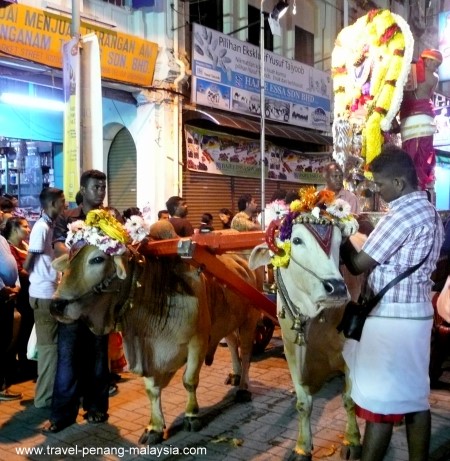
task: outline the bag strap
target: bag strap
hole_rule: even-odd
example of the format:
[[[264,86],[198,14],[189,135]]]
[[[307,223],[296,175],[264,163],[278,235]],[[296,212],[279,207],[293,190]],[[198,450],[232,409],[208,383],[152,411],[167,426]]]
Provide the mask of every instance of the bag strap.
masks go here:
[[[377,305],[388,290],[394,286],[399,282],[408,276],[413,273],[423,265],[423,264],[428,258],[433,248],[433,244],[425,258],[417,264],[409,268],[401,274],[396,277],[390,282],[376,295],[372,298],[367,301],[366,304],[371,309],[366,313],[368,313]]]

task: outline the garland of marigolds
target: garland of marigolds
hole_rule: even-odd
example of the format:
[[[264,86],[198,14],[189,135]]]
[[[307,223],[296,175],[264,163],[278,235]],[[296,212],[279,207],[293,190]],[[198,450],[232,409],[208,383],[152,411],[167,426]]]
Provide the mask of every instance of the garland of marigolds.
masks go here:
[[[343,29],[337,38],[332,55],[332,70],[334,97],[334,124],[349,123],[356,111],[363,111],[364,117],[362,136],[362,155],[367,165],[380,153],[383,142],[382,130],[387,132],[391,127],[392,121],[398,112],[402,101],[404,86],[408,77],[413,50],[413,38],[408,25],[401,17],[387,10],[372,10],[352,25]],[[336,138],[334,142],[342,142]]]

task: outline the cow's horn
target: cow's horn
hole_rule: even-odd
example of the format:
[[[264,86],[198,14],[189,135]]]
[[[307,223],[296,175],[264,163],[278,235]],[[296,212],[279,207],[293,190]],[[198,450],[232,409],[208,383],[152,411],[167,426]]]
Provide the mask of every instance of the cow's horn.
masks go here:
[[[265,236],[266,242],[270,250],[275,254],[279,254],[283,252],[283,250],[276,245],[275,238],[275,233],[276,231],[280,226],[282,222],[282,219],[278,219],[276,220],[272,220],[267,228]]]

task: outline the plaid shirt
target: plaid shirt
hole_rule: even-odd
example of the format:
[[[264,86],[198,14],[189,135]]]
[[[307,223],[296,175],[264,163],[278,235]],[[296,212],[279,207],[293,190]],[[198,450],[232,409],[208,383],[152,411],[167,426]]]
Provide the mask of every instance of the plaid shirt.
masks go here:
[[[436,265],[443,239],[443,227],[442,222],[435,209],[427,199],[426,192],[418,191],[403,196],[391,202],[389,212],[380,221],[363,246],[362,250],[379,263],[372,271],[368,278],[368,287],[376,294],[392,280],[410,267],[421,262],[432,248],[428,258],[420,268],[388,290],[382,299],[381,304],[394,303],[429,303],[432,283],[430,277]]]

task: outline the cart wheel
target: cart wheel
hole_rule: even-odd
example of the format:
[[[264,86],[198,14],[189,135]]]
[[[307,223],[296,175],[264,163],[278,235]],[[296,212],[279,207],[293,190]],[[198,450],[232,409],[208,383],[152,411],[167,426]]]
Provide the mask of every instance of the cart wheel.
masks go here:
[[[262,354],[269,343],[272,337],[275,326],[274,322],[270,318],[263,315],[259,321],[256,328],[253,346],[253,354],[255,355]]]

